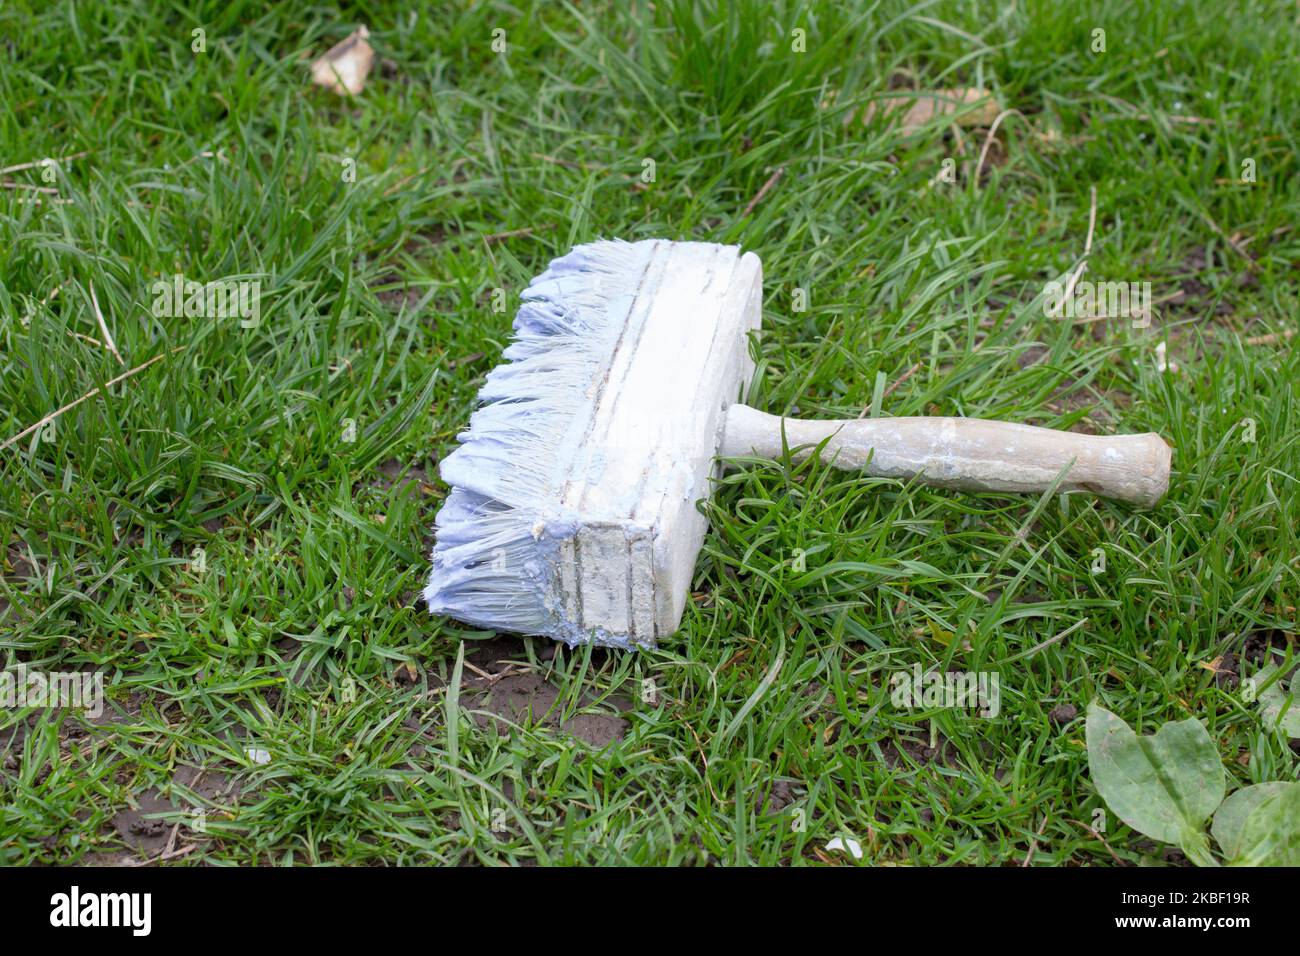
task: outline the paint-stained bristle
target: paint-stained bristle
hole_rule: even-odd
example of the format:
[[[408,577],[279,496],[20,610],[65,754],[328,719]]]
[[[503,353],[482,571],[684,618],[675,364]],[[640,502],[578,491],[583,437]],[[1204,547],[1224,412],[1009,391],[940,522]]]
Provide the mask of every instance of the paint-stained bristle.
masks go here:
[[[440,474],[452,488],[437,517],[432,571],[424,595],[431,611],[487,628],[551,637],[573,644],[591,639],[557,607],[553,557],[561,542],[574,535],[573,521],[556,512],[568,465],[588,425],[592,393],[606,374],[655,242],[604,241],[582,246],[555,261],[527,287],[514,322],[515,339],[503,354],[504,362],[488,374],[468,430],[459,435],[460,447],[441,462]]]

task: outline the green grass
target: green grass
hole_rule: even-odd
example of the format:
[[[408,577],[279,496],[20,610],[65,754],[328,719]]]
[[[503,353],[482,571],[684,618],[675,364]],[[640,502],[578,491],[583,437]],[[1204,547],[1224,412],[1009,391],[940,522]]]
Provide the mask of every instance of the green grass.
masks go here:
[[[98,862],[158,856],[173,826],[206,809],[204,832],[180,826],[173,863],[847,863],[826,841],[851,834],[876,864],[1093,864],[1179,861],[1112,818],[1098,835],[1081,715],[1094,698],[1143,731],[1191,715],[1205,721],[1236,783],[1297,778],[1297,754],[1264,729],[1227,670],[1247,675],[1265,643],[1295,651],[1300,519],[1300,363],[1293,341],[1251,346],[1246,338],[1295,327],[1300,303],[1298,18],[1293,3],[773,3],[429,4],[429,8],[112,1],[90,5],[19,2],[0,10],[0,167],[77,154],[49,184],[35,167],[2,178],[59,193],[6,188],[0,196],[0,442],[126,370],[102,343],[91,287],[127,369],[166,356],[0,453],[0,662],[47,671],[102,670],[114,716],[89,727],[68,711],[0,711],[0,863]],[[526,281],[577,241],[655,236],[744,244],[764,261],[766,315],[751,403],[768,411],[831,416],[882,415],[955,414],[1105,432],[1158,431],[1176,447],[1170,494],[1149,513],[1097,499],[948,494],[786,462],[744,464],[720,481],[682,630],[655,652],[620,654],[492,635],[427,615],[417,600],[443,486],[435,475],[502,348]],[[1008,110],[979,183],[973,173],[984,129],[903,135],[885,121],[844,122],[888,88],[987,86]],[[1153,325],[1045,319],[1041,292],[1083,256],[1093,186],[1098,200],[1087,279],[1152,283]],[[916,665],[999,673],[999,717],[893,707],[889,675]],[[190,279],[261,278],[261,325],[151,314],[151,283],[179,272]],[[308,84],[306,61],[365,21],[378,54],[368,89],[351,103]],[[534,705],[500,734],[488,716],[508,686]],[[124,824],[134,810],[163,815],[163,837],[136,840]],[[594,746],[575,730],[618,717],[623,739]],[[957,183],[935,182],[946,157],[957,160]],[[1182,371],[1157,371],[1158,341]],[[491,52],[493,29],[506,29],[508,53]],[[806,53],[791,51],[792,28],[806,29]],[[1094,28],[1106,29],[1106,53],[1090,52]]]

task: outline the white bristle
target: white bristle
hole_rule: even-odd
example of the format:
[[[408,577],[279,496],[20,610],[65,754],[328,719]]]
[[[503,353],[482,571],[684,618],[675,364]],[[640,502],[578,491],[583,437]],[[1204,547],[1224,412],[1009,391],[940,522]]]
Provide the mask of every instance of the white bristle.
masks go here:
[[[582,246],[555,261],[528,286],[514,322],[515,339],[502,355],[506,362],[489,373],[467,431],[458,436],[460,447],[440,463],[440,474],[452,488],[437,517],[432,571],[424,595],[431,611],[490,629],[553,637],[571,644],[591,640],[623,646],[626,642],[615,637],[605,642],[567,619],[555,599],[553,554],[576,530],[547,507],[558,499],[572,452],[586,430],[592,407],[591,396],[609,367],[655,242],[604,241]]]

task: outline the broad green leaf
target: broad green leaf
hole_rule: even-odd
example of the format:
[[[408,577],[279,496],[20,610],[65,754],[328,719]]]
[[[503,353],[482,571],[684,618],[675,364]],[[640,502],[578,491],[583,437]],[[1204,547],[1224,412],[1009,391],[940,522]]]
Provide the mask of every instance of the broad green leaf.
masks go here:
[[[1188,830],[1184,833],[1179,845],[1186,857],[1197,866],[1204,867],[1215,867],[1220,865],[1211,852],[1208,838],[1203,830]]]
[[[1291,783],[1284,786],[1281,792],[1264,800],[1246,817],[1237,841],[1237,852],[1230,863],[1240,866],[1300,866],[1300,784]]]
[[[1121,718],[1095,704],[1090,705],[1085,726],[1091,779],[1109,808],[1127,825],[1159,841],[1196,851],[1201,844],[1195,839],[1225,795],[1225,780],[1221,760],[1205,728],[1195,718],[1164,724],[1154,736],[1138,737]]]
[[[1284,782],[1271,782],[1244,787],[1234,792],[1223,802],[1215,813],[1211,832],[1226,858],[1231,859],[1238,855],[1240,834],[1247,817],[1264,801],[1279,794],[1286,788],[1294,785]]]
[[[1293,677],[1290,688],[1284,689],[1282,680],[1277,680],[1260,692],[1258,698],[1260,718],[1269,730],[1281,730],[1292,738],[1300,738],[1300,698]],[[1256,686],[1262,686],[1274,676],[1279,668],[1270,663],[1257,672],[1254,678]]]

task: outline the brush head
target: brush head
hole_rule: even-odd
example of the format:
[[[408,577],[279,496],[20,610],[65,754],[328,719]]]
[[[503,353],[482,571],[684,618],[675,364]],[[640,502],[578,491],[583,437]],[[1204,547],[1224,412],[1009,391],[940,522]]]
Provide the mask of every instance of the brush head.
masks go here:
[[[649,240],[589,243],[556,260],[525,290],[504,363],[489,373],[460,446],[440,464],[441,477],[452,487],[437,519],[432,572],[424,594],[431,611],[486,628],[617,647],[649,646],[678,629],[707,522],[695,503],[708,495],[725,408],[740,399],[754,369],[746,338],[761,322],[761,266],[757,257],[734,246]]]

